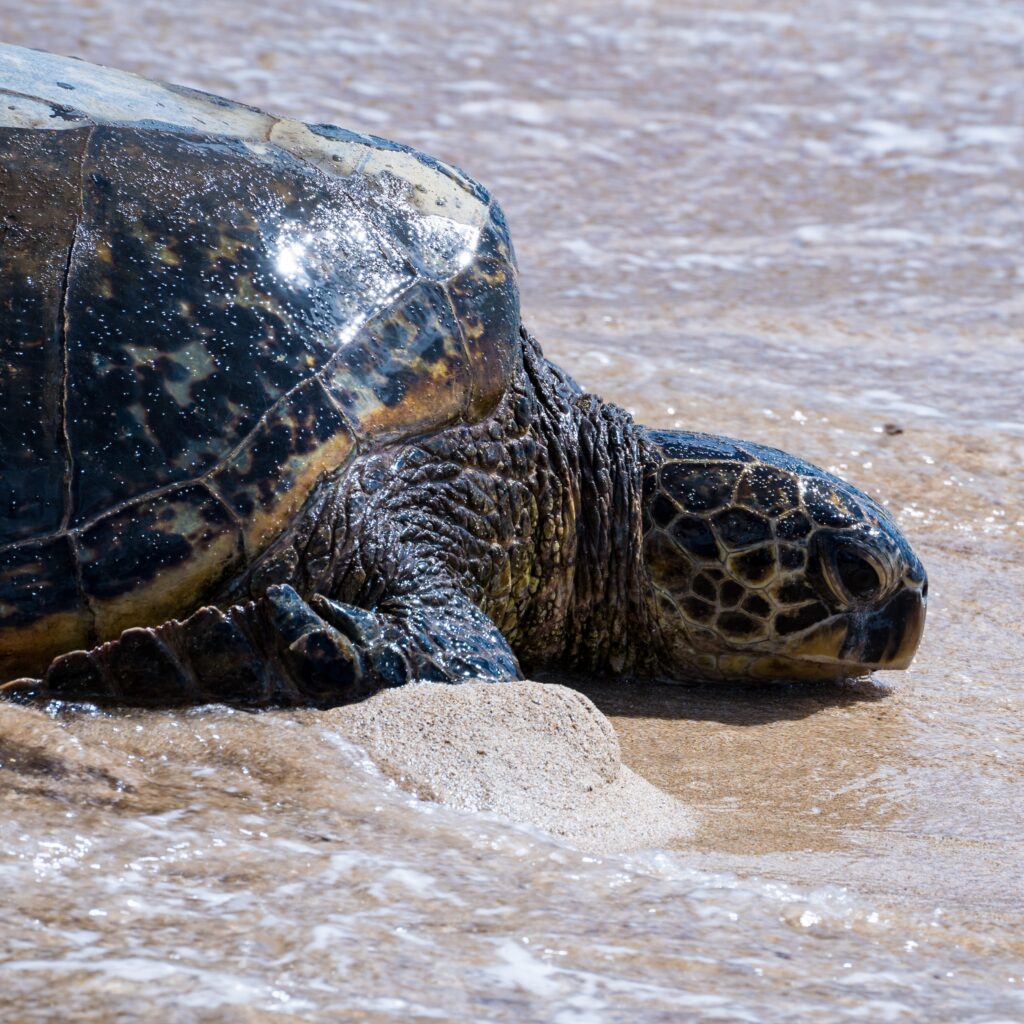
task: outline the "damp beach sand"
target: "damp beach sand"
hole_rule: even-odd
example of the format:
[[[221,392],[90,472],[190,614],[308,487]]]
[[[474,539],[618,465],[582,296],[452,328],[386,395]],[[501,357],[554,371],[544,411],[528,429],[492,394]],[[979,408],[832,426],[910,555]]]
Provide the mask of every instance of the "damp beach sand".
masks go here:
[[[610,723],[585,696],[566,687],[529,681],[507,685],[469,684],[453,688],[426,684],[384,692],[361,704],[332,712],[339,732],[366,749],[376,765],[399,784],[420,797],[465,810],[488,812],[518,823],[535,826],[586,851],[602,853],[660,847],[683,842],[693,834],[693,815],[681,802],[662,792],[622,764],[617,736]]]
[[[189,12],[154,0],[42,0],[29,6],[0,0],[3,38],[218,92],[278,113],[393,137],[460,165],[495,191],[508,216],[520,263],[524,318],[551,358],[644,423],[752,438],[817,462],[887,502],[930,572],[926,636],[912,669],[857,686],[677,687],[567,678],[507,687],[409,688],[345,709],[250,714],[218,708],[97,715],[85,709],[0,706],[0,950],[2,1020],[337,1021],[671,1022],[849,1020],[1006,1022],[1024,1020],[1024,620],[1024,379],[1021,247],[1024,185],[1024,11],[1014,2],[673,4],[579,0],[504,8],[309,0],[297,12],[224,0]]]

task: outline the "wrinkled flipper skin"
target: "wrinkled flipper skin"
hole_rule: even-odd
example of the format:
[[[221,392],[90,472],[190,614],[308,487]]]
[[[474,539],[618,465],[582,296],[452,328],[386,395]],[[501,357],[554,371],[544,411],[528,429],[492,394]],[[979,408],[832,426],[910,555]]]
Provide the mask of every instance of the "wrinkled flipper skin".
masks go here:
[[[496,681],[521,677],[518,661],[495,625],[468,600],[452,593],[386,604],[371,612],[315,595],[307,604],[291,586],[271,586],[262,598],[226,610],[204,607],[183,621],[172,620],[156,628],[134,628],[90,651],[75,651],[55,659],[42,679],[19,679],[0,687],[3,696],[17,700],[53,699],[111,704],[163,707],[211,702],[243,706],[298,705],[330,706],[357,701],[379,690],[413,681],[460,682],[470,678]]]

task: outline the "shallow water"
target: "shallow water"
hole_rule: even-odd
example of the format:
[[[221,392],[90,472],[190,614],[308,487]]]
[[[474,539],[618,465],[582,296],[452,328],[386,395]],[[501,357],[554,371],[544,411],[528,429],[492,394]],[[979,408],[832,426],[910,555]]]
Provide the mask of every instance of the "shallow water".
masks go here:
[[[629,689],[600,680],[583,687],[615,723],[627,764],[696,808],[702,825],[685,849],[595,859],[527,831],[411,800],[362,761],[323,714],[59,715],[0,707],[0,749],[4,770],[0,1007],[5,1018],[220,1020],[602,1020],[1024,1020],[1024,733],[1022,590],[1024,583],[1024,373],[1021,242],[1024,237],[1024,5],[1002,2],[617,3],[404,6],[318,1],[254,17],[237,1],[190,13],[151,1],[23,5],[0,0],[2,37],[198,86],[280,112],[389,135],[458,163],[497,192],[518,245],[526,320],[553,359],[648,423],[741,435],[785,448],[835,470],[889,502],[932,575],[928,629],[914,668],[859,689]]]

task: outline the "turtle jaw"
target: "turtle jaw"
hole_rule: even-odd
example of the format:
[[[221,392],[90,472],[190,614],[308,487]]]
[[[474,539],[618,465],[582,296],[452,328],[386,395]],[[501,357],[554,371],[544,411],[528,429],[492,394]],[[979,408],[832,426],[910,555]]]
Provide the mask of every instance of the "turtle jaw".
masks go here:
[[[846,611],[807,631],[780,651],[759,653],[755,648],[713,655],[705,669],[717,677],[736,681],[777,680],[835,681],[866,676],[875,671],[903,670],[909,667],[918,647],[924,628],[927,592],[922,579],[909,579],[880,607]]]
[[[840,652],[841,658],[846,661],[854,661],[873,670],[901,670],[909,667],[922,637],[926,611],[926,595],[922,586],[903,587],[878,610],[851,616],[846,637]]]
[[[903,670],[909,667],[917,650],[923,633],[926,611],[926,586],[923,580],[908,580],[879,607],[852,610],[823,624],[803,637],[795,647],[786,651],[786,657],[805,662],[812,671],[816,668],[833,677],[866,675],[874,671]]]

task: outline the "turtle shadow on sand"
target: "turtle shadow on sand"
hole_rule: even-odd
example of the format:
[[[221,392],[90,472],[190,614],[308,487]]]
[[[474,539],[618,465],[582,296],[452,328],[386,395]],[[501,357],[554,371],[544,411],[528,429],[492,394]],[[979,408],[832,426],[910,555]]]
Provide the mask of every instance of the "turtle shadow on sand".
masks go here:
[[[852,682],[782,682],[752,685],[624,683],[601,679],[558,680],[579,690],[608,718],[617,735],[623,765],[690,808],[701,825],[678,849],[697,857],[696,865],[721,867],[723,855],[739,855],[736,868],[749,870],[749,855],[805,856],[810,851],[837,853],[855,847],[858,835],[887,848],[890,828],[898,828],[906,813],[906,785],[896,765],[904,765],[913,734],[900,694],[883,678],[869,677]]]
[[[883,701],[892,695],[893,690],[874,676],[853,681],[815,682],[802,681],[742,684],[727,684],[718,682],[677,684],[641,681],[595,680],[567,675],[540,677],[572,688],[588,697],[603,714],[610,717],[659,719],[667,721],[702,721],[734,726],[757,726],[782,721],[799,721],[829,709]]]

